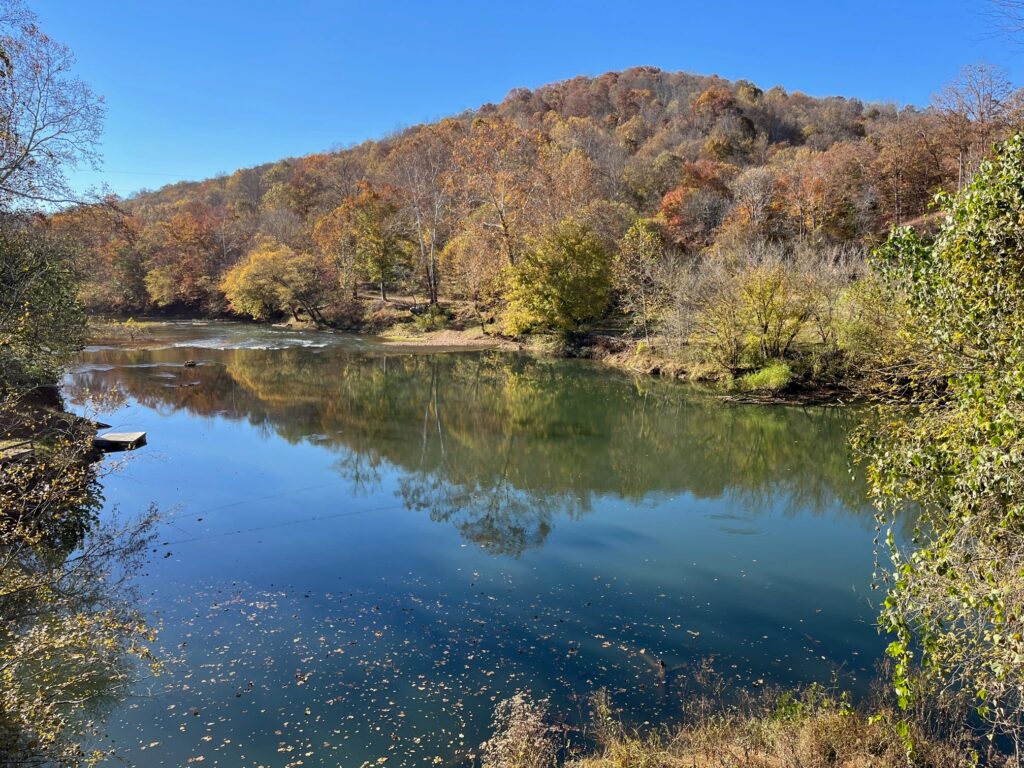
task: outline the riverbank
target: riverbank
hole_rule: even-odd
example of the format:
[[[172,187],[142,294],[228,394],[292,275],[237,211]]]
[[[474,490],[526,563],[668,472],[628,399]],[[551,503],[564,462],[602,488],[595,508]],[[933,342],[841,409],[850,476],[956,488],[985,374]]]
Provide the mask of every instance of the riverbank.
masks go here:
[[[658,377],[712,386],[721,390],[721,397],[725,402],[770,405],[841,405],[864,399],[862,394],[857,391],[855,378],[848,370],[842,374],[815,372],[813,362],[800,359],[772,362],[761,368],[735,375],[703,360],[698,349],[691,346],[675,349],[662,339],[652,344],[645,341],[610,335],[590,335],[567,352],[567,356],[582,357],[631,374]]]
[[[47,448],[57,441],[74,441],[83,445],[90,444],[100,425],[96,422],[73,414],[67,411],[59,390],[56,386],[45,384],[5,393],[0,396],[0,465],[30,459],[35,456],[40,448]],[[91,462],[99,458],[100,453],[94,449],[82,451],[84,461]]]
[[[723,702],[714,697],[696,698],[691,715],[680,725],[640,732],[626,728],[615,719],[607,696],[595,696],[593,728],[597,744],[591,752],[564,760],[565,768],[638,768],[650,766],[662,768],[886,768],[963,768],[978,764],[974,757],[977,745],[966,730],[941,733],[926,719],[909,720],[892,704],[875,702],[864,707],[852,707],[844,696],[816,685],[806,689],[745,694],[736,705],[723,709]],[[988,765],[999,765],[1004,756],[992,754]]]
[[[548,699],[534,699],[523,690],[496,706],[490,739],[481,745],[483,764],[503,768],[739,768],[967,768],[978,765],[982,750],[978,737],[965,725],[963,709],[928,707],[912,714],[900,711],[883,678],[876,681],[876,690],[868,700],[855,705],[842,691],[816,684],[788,689],[773,687],[735,690],[706,663],[695,668],[691,690],[683,700],[678,720],[660,725],[625,725],[609,692],[601,689],[589,697],[591,717],[584,726],[569,725],[563,716],[551,714]],[[992,768],[1009,765],[1006,755],[989,745],[981,763]]]
[[[440,349],[496,349],[508,351],[523,351],[527,346],[510,338],[488,334],[478,327],[465,329],[444,328],[439,330],[421,331],[410,325],[397,325],[374,337],[388,346]]]

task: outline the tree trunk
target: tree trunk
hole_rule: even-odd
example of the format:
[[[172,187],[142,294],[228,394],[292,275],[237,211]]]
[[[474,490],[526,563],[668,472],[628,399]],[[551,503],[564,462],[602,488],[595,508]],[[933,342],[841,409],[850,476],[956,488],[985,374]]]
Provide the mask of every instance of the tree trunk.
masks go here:
[[[648,313],[646,296],[645,292],[642,299],[642,316],[645,339],[648,348],[652,349],[650,341],[648,318]]]
[[[433,305],[437,303],[437,294],[433,266],[433,257],[432,256],[425,259],[425,274],[427,286],[427,292],[428,304]]]
[[[436,253],[436,247],[432,245],[430,252],[430,299],[432,304],[437,304],[438,300],[437,256]]]

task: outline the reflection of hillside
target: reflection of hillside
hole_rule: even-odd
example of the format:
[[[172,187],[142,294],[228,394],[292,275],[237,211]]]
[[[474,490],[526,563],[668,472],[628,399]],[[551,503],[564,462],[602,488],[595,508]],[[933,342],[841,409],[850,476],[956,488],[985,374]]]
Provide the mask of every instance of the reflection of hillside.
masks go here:
[[[168,349],[142,352],[100,351],[90,355],[90,363],[120,365],[117,371],[85,370],[75,376],[71,391],[119,382],[133,397],[149,407],[241,419],[269,428],[289,441],[310,440],[340,450],[339,471],[364,480],[383,460],[405,472],[399,487],[407,505],[457,525],[466,537],[496,551],[515,552],[543,542],[555,513],[585,514],[595,494],[638,500],[649,494],[687,492],[705,498],[732,496],[745,511],[759,510],[771,499],[785,497],[791,508],[861,507],[862,489],[850,478],[845,443],[852,416],[841,410],[735,407],[687,395],[680,386],[648,380],[640,387],[628,379],[587,366],[498,354],[370,355],[339,350],[229,350],[214,353],[215,363],[192,368],[174,367],[187,357],[185,350]]]

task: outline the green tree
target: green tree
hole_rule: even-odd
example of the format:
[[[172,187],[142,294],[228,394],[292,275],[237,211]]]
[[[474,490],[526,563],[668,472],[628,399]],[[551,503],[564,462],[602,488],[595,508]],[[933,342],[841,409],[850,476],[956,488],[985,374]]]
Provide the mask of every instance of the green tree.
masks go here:
[[[44,235],[7,219],[0,228],[0,391],[15,387],[54,382],[72,355],[80,349],[84,339],[86,324],[77,296],[77,283],[72,268],[72,252],[65,242]]]
[[[825,301],[820,295],[823,282],[814,276],[826,269],[822,261],[809,261],[772,244],[754,243],[731,255],[706,255],[675,274],[674,304],[670,311],[669,324],[677,335],[697,345],[707,361],[732,372],[746,365],[784,359],[791,355],[795,342],[817,310],[824,312]],[[829,294],[828,301],[839,300]]]
[[[410,242],[403,230],[399,206],[390,190],[377,191],[366,182],[361,182],[358,193],[347,197],[331,218],[332,239],[340,243],[346,242],[350,243],[355,263],[361,273],[371,282],[379,286],[381,301],[387,301],[387,286],[395,281],[402,273],[409,258]]]
[[[741,275],[722,259],[708,258],[679,270],[675,277],[673,304],[669,319],[671,332],[680,344],[693,343],[707,362],[731,372],[738,370],[743,360],[751,328],[749,313],[741,294],[742,284]]]
[[[1024,169],[1024,137],[1018,136],[1002,145],[959,196],[939,198],[947,218],[932,240],[909,229],[896,229],[876,254],[875,265],[892,300],[902,301],[913,332],[920,336],[923,350],[898,371],[898,393],[914,393],[912,410],[883,408],[878,428],[861,434],[858,445],[869,453],[872,490],[882,515],[910,504],[920,508],[921,526],[913,543],[904,546],[891,530],[886,538],[892,563],[883,580],[888,590],[882,611],[882,626],[895,636],[888,652],[896,659],[896,690],[904,706],[921,693],[960,691],[975,698],[978,712],[995,733],[1012,739],[1020,763],[1024,692],[1024,376]],[[930,687],[923,692],[911,683],[918,666]]]
[[[549,329],[567,333],[578,332],[606,311],[610,298],[612,254],[599,238],[586,226],[573,219],[566,219],[554,226],[545,236],[535,241],[511,274],[506,326],[512,333],[520,333],[531,328]]]

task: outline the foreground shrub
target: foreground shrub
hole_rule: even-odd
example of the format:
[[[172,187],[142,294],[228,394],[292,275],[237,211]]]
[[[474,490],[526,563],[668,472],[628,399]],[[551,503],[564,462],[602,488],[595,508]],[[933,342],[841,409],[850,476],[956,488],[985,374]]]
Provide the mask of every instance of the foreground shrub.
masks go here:
[[[1024,431],[1024,228],[1024,135],[1000,145],[993,160],[983,163],[971,183],[957,197],[939,197],[946,219],[936,236],[898,228],[876,253],[874,265],[888,294],[900,297],[921,345],[915,365],[904,368],[890,391],[894,397],[914,397],[912,407],[883,407],[875,423],[861,431],[856,446],[870,458],[867,476],[885,536],[879,537],[891,562],[878,583],[887,590],[879,624],[893,636],[887,652],[895,661],[894,689],[902,707],[912,706],[914,699],[957,690],[973,695],[977,715],[993,738],[1012,743],[1018,766],[1024,753]],[[918,526],[910,542],[898,534],[895,517],[909,506],[918,510]],[[926,685],[911,686],[911,674],[918,668]]]
[[[417,329],[423,332],[441,330],[447,327],[450,321],[450,315],[442,308],[436,304],[430,304],[426,311],[421,314],[414,315],[414,323]]]
[[[0,393],[21,387],[56,381],[68,362],[84,341],[86,323],[77,298],[77,286],[71,264],[71,252],[67,244],[20,226],[16,227],[6,223],[0,234]]]
[[[793,380],[793,371],[787,363],[780,361],[776,361],[755,372],[745,375],[738,379],[736,384],[739,389],[746,392],[755,392],[778,393],[789,387]]]
[[[511,698],[499,702],[495,709],[492,725],[493,737],[482,745],[483,761],[484,768],[545,768],[554,764],[557,748],[554,732],[547,721],[547,700],[533,701],[526,692],[519,691]]]

